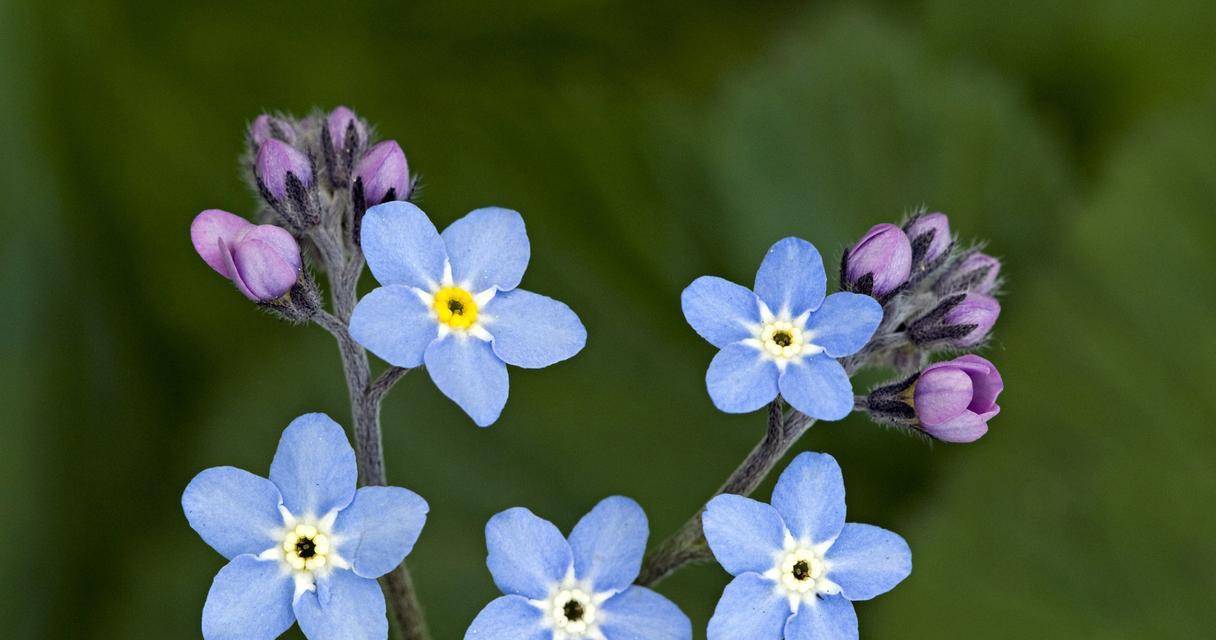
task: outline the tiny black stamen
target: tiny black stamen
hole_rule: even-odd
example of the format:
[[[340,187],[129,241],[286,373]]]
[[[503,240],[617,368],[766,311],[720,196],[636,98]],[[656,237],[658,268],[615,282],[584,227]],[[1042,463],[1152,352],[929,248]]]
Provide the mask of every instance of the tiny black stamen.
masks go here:
[[[563,609],[564,614],[568,621],[575,622],[581,620],[584,615],[585,611],[582,605],[578,601],[570,600],[564,604]]]
[[[311,538],[300,537],[296,542],[295,549],[298,556],[303,559],[308,559],[316,555],[315,544]]]
[[[792,342],[792,337],[790,333],[783,331],[778,331],[773,334],[772,339],[773,342],[782,347],[789,346]]]
[[[464,307],[463,303],[456,299],[449,299],[447,305],[450,312],[457,315],[463,315]]]
[[[810,577],[810,567],[806,561],[798,561],[793,568],[793,576],[800,581],[804,581]]]

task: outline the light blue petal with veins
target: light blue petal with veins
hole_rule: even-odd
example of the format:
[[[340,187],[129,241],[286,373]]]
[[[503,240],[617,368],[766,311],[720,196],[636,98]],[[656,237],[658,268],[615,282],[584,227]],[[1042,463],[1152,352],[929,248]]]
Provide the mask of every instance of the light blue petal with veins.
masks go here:
[[[603,500],[598,504],[576,524],[569,538],[573,556],[576,578],[590,582],[596,592],[619,591],[628,587],[638,576],[649,532],[647,518],[641,507],[634,500],[621,496],[613,496]]]
[[[390,285],[374,289],[358,303],[352,313],[349,330],[351,338],[383,360],[395,366],[407,368],[417,367],[423,363],[426,348],[437,338],[439,325],[429,309],[413,287],[402,285]]]
[[[565,577],[573,562],[571,547],[559,530],[552,523],[537,516],[525,508],[517,507],[498,513],[486,525],[486,537],[488,552],[487,565],[495,583],[504,594],[521,595],[533,599],[547,598],[550,587]]]
[[[721,494],[710,500],[702,517],[704,535],[715,557],[727,572],[736,576],[746,572],[762,573],[774,567],[777,553],[783,549],[785,526],[778,512],[771,506],[746,497],[730,494]]]
[[[853,387],[847,373],[839,362],[823,354],[819,354],[790,362],[780,376],[779,386],[782,397],[792,406],[803,414],[817,419],[833,421],[842,419],[850,414],[854,407]]]
[[[308,640],[386,640],[388,636],[388,625],[385,599],[380,586],[375,580],[361,577],[348,570],[336,570],[321,580],[325,585],[318,584],[317,591],[304,592],[293,605],[301,629]],[[328,590],[328,596],[322,605],[317,593],[323,589]]]
[[[772,361],[763,357],[758,349],[742,343],[734,343],[723,348],[712,360],[706,375],[707,389],[712,401],[719,410],[730,413],[745,413],[757,410],[775,399],[778,393],[778,368]]]
[[[358,489],[353,502],[339,513],[334,525],[334,531],[341,539],[341,556],[352,564],[352,569],[357,575],[367,578],[377,578],[396,568],[410,552],[421,533],[429,507],[424,499],[411,491],[398,487],[370,486]]]
[[[791,533],[798,539],[807,539],[816,544],[834,539],[841,531],[844,525],[846,509],[844,484],[841,469],[833,457],[825,453],[805,452],[796,457],[778,479],[772,495],[772,505],[780,514]]]
[[[295,619],[291,604],[294,591],[294,582],[278,560],[260,560],[252,555],[238,555],[217,574],[208,593],[202,616],[202,635],[207,640],[273,640],[290,628]]]
[[[322,517],[334,510],[346,507],[354,497],[357,479],[357,469],[354,452],[341,426],[324,413],[311,413],[298,417],[284,430],[270,469],[270,479],[280,490],[285,505],[292,514],[300,518],[309,515]]]
[[[427,370],[432,380],[441,391],[463,409],[478,426],[488,426],[497,420],[507,401],[509,390],[509,382],[506,365],[494,352],[490,343],[471,336],[454,333],[428,345],[424,358]]]
[[[681,294],[681,304],[686,320],[695,331],[713,345],[721,349],[730,344],[753,337],[749,326],[760,323],[758,298],[751,290],[718,277],[703,276],[693,281]]]
[[[518,212],[503,208],[489,207],[475,210],[453,223],[443,231],[442,236],[451,265],[454,282],[476,293],[494,286],[504,291],[513,289],[519,285],[530,258],[530,245],[523,220]]]
[[[755,573],[748,572],[736,577],[727,586],[708,624],[708,640],[780,640],[783,629],[792,612],[787,597],[778,591],[776,583]]]
[[[278,488],[269,480],[245,471],[231,467],[218,467],[201,471],[189,484],[182,495],[182,506],[189,523],[205,542],[229,560],[243,554],[259,554],[277,543],[272,534],[284,525],[278,507],[282,499]]]
[[[814,311],[822,304],[826,291],[826,275],[822,259],[818,251],[810,242],[794,237],[787,237],[774,244],[767,253],[756,275],[754,291],[775,315],[785,310],[792,317],[796,317],[807,311]]]
[[[692,630],[690,620],[674,603],[648,588],[633,586],[604,602],[602,606],[603,618],[601,629],[607,640],[692,640]]]
[[[858,640],[858,620],[852,603],[844,597],[837,596],[821,596],[814,601],[801,603],[798,611],[787,623],[785,629],[785,640]]]
[[[543,626],[541,610],[532,604],[527,598],[517,595],[507,595],[495,599],[482,609],[465,633],[464,640],[552,640],[553,632]]]
[[[822,306],[809,317],[805,328],[810,334],[806,339],[814,344],[824,348],[827,355],[837,358],[854,354],[868,343],[883,318],[883,308],[875,299],[869,296],[847,292],[838,292],[827,297]]]
[[[487,324],[487,329],[493,337],[492,346],[496,355],[508,364],[526,368],[543,368],[569,358],[580,352],[586,343],[587,332],[579,318],[567,305],[551,298],[521,289],[499,292],[485,307],[485,312],[491,319]]]
[[[443,241],[433,224],[422,210],[408,202],[392,201],[369,208],[361,221],[361,247],[369,267],[378,282],[383,285],[405,285],[430,291],[443,279],[446,254]]]
[[[870,599],[890,590],[911,574],[911,549],[900,535],[869,524],[845,524],[839,536],[825,554],[830,566],[826,577],[841,586],[843,596],[854,601]]]

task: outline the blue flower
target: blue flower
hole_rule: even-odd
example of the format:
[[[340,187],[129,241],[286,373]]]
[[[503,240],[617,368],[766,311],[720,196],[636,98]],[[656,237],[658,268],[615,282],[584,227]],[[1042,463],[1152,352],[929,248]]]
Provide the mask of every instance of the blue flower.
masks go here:
[[[710,363],[706,378],[708,391],[715,405],[724,412],[743,413],[760,409],[780,395],[801,413],[823,420],[839,420],[851,413],[854,402],[850,377],[836,359],[856,353],[868,342],[884,316],[881,305],[869,296],[844,292],[825,297],[826,277],[821,256],[812,244],[792,236],[779,241],[770,248],[756,275],[754,291],[717,277],[702,276],[684,290],[681,301],[685,317],[696,332],[721,350]]]
[[[188,485],[181,500],[189,524],[206,542],[230,561],[214,578],[203,609],[202,634],[208,640],[271,640],[288,630],[296,620],[309,640],[384,640],[388,633],[385,600],[376,579],[397,567],[415,544],[426,519],[428,504],[414,493],[400,487],[356,487],[356,457],[341,427],[325,414],[306,414],[294,420],[284,431],[270,469],[269,480],[234,467],[215,467],[201,472]]]
[[[726,588],[708,625],[708,640],[781,640],[841,640],[858,638],[858,624],[852,601],[867,600],[890,590],[911,573],[911,553],[902,536],[872,525],[845,523],[844,487],[840,468],[831,455],[807,452],[799,455],[781,475],[774,490],[771,506],[742,496],[722,494],[710,501],[703,516],[704,534],[718,562],[735,578]]]
[[[495,515],[487,525],[488,567],[497,586],[505,595],[490,602],[478,615],[466,633],[466,640],[691,640],[691,625],[687,617],[669,600],[649,589],[631,585],[638,575],[648,536],[648,523],[642,508],[631,499],[617,496],[605,499],[578,522],[567,541],[555,526],[524,508],[513,508]]]
[[[480,208],[451,224],[441,235],[421,209],[407,202],[394,201],[370,208],[362,220],[361,245],[371,271],[381,285],[358,302],[350,322],[350,335],[360,344],[392,365],[409,368],[424,364],[436,386],[463,409],[480,426],[490,426],[499,416],[508,398],[507,364],[527,368],[542,368],[571,357],[583,348],[587,334],[577,315],[562,302],[518,288],[531,254],[523,220],[517,212],[500,208]]]

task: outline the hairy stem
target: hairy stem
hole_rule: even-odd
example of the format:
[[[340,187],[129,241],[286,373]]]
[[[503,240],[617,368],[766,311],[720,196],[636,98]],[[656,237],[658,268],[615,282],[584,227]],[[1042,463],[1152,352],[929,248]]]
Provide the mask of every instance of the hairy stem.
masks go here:
[[[357,297],[357,285],[364,263],[360,253],[346,259],[342,250],[343,245],[338,232],[319,229],[312,235],[330,275],[330,285],[335,315],[320,310],[313,320],[334,336],[338,344],[350,398],[355,445],[359,475],[364,486],[383,486],[387,484],[380,421],[380,409],[383,398],[396,382],[409,370],[392,366],[372,382],[366,351],[350,337],[347,325]],[[402,640],[431,640],[410,574],[404,562],[379,580],[393,614]]]
[[[727,494],[750,495],[759,485],[805,431],[813,424],[814,420],[795,411],[786,413],[781,399],[777,398],[769,405],[767,429],[762,439],[714,495]],[[656,584],[688,564],[708,561],[713,557],[704,538],[701,518],[706,508],[702,507],[678,530],[648,555],[636,584],[647,586]]]

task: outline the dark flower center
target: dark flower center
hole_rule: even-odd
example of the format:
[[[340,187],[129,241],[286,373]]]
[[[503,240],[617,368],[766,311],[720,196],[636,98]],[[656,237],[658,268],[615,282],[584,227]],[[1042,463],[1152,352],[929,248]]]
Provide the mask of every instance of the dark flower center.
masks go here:
[[[782,347],[789,346],[793,342],[792,336],[789,332],[783,331],[776,331],[772,337],[772,341],[776,344]]]
[[[297,556],[303,559],[308,559],[316,555],[316,550],[314,541],[311,538],[301,537],[296,540],[295,549]]]
[[[810,576],[810,565],[805,561],[798,561],[794,566],[792,572],[795,578],[801,581],[807,580]]]
[[[585,611],[581,603],[575,600],[569,600],[564,604],[563,609],[564,614],[568,621],[573,622],[578,622],[583,618]]]
[[[450,298],[447,303],[448,310],[454,314],[459,315],[463,315],[464,310],[464,306],[462,302],[454,298]]]

